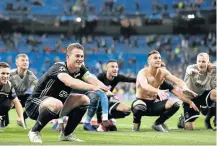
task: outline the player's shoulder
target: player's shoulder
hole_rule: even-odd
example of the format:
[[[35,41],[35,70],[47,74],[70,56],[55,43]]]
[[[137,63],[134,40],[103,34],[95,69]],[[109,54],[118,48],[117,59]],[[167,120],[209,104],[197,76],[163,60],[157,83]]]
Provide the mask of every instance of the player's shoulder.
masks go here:
[[[103,73],[99,73],[98,76],[99,78],[99,76],[102,77],[106,75],[106,72],[101,72]]]
[[[11,69],[10,71],[10,75],[13,76],[17,74],[17,69],[15,68],[16,69]]]
[[[50,68],[53,68],[57,70],[66,71],[67,71],[67,68],[65,62],[58,62],[54,63],[54,65]]]
[[[144,72],[144,73],[148,72],[148,68],[146,67],[143,68],[138,71],[140,72]]]
[[[30,70],[27,70],[27,75],[33,75],[34,77],[34,73]]]
[[[55,62],[53,66],[65,66],[66,68],[66,63],[64,62],[56,62],[56,64]]]

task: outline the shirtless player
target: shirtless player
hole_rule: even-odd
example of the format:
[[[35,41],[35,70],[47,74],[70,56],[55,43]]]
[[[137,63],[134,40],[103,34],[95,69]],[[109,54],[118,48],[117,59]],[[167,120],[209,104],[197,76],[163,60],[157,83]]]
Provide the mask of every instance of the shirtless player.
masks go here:
[[[139,72],[137,76],[136,91],[136,95],[137,99],[132,103],[132,111],[134,116],[133,123],[133,131],[139,131],[139,129],[141,121],[141,117],[146,115],[147,116],[160,116],[155,122],[152,127],[154,130],[162,132],[168,132],[164,127],[164,122],[177,112],[179,108],[179,103],[175,100],[171,99],[167,99],[168,95],[168,90],[160,90],[159,88],[165,79],[166,80],[176,84],[183,90],[196,97],[196,93],[188,89],[184,82],[180,79],[172,75],[169,71],[164,68],[161,68],[161,56],[159,52],[154,50],[155,51],[151,51],[148,55],[148,67],[146,67],[139,71]],[[156,98],[160,98],[158,102],[154,102]]]

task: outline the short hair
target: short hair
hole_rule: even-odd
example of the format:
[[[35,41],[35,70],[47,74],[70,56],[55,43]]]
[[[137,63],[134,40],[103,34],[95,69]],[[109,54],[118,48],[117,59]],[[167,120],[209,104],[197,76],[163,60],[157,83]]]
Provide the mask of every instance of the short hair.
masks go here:
[[[112,62],[116,62],[117,64],[117,61],[113,59],[112,59],[108,61],[107,60],[107,65]]]
[[[9,64],[5,62],[0,62],[0,68],[9,68]]]
[[[197,57],[202,56],[207,58],[209,62],[209,57],[208,53],[202,52],[198,54]]]
[[[21,57],[27,57],[28,59],[28,55],[23,53],[19,54],[16,56],[16,60],[20,58]]]
[[[77,43],[72,43],[68,45],[66,52],[68,54],[70,54],[72,50],[76,48],[77,49],[84,50],[84,48],[81,44]]]
[[[151,55],[156,54],[161,54],[156,50],[152,50],[154,51],[150,51],[148,54],[148,59]]]

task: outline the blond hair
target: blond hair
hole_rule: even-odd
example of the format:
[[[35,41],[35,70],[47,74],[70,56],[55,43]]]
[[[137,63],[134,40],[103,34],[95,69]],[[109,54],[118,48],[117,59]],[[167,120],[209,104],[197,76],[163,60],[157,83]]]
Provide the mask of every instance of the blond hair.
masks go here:
[[[72,50],[76,48],[77,49],[84,50],[84,48],[81,44],[77,43],[72,43],[68,45],[66,52],[67,50],[66,54],[67,52],[67,55],[71,54]]]
[[[203,56],[204,57],[209,61],[209,57],[208,53],[202,52],[198,54],[197,57],[198,59],[199,56]]]
[[[16,60],[20,58],[21,57],[28,58],[28,55],[23,53],[20,53],[22,54],[18,54],[16,57]]]

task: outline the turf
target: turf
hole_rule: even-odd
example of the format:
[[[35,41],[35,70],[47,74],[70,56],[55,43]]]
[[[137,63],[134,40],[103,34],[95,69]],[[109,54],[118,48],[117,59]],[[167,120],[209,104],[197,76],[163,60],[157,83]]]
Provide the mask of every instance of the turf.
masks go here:
[[[140,132],[131,132],[132,122],[132,114],[128,117],[124,119],[117,120],[118,132],[106,132],[102,133],[98,132],[91,132],[83,131],[82,125],[79,125],[75,132],[75,136],[85,141],[84,143],[68,142],[62,142],[58,140],[58,136],[59,136],[58,132],[51,130],[52,124],[48,124],[41,132],[42,136],[43,144],[54,145],[67,145],[71,144],[76,145],[82,144],[83,145],[216,145],[216,132],[210,130],[206,130],[203,123],[204,118],[202,115],[196,122],[196,130],[190,131],[178,130],[176,127],[178,118],[180,113],[182,109],[180,109],[179,112],[167,121],[167,125],[172,129],[167,133],[163,133],[157,132],[151,129],[152,124],[157,117],[143,117],[141,128]],[[28,135],[29,129],[25,131],[20,127],[16,126],[16,114],[15,110],[10,110],[10,125],[6,128],[1,128],[4,132],[0,134],[0,144],[8,145],[9,144],[13,145],[16,144],[23,145],[27,145],[32,144],[29,142]],[[31,128],[35,122],[31,120],[28,120],[28,127]]]

